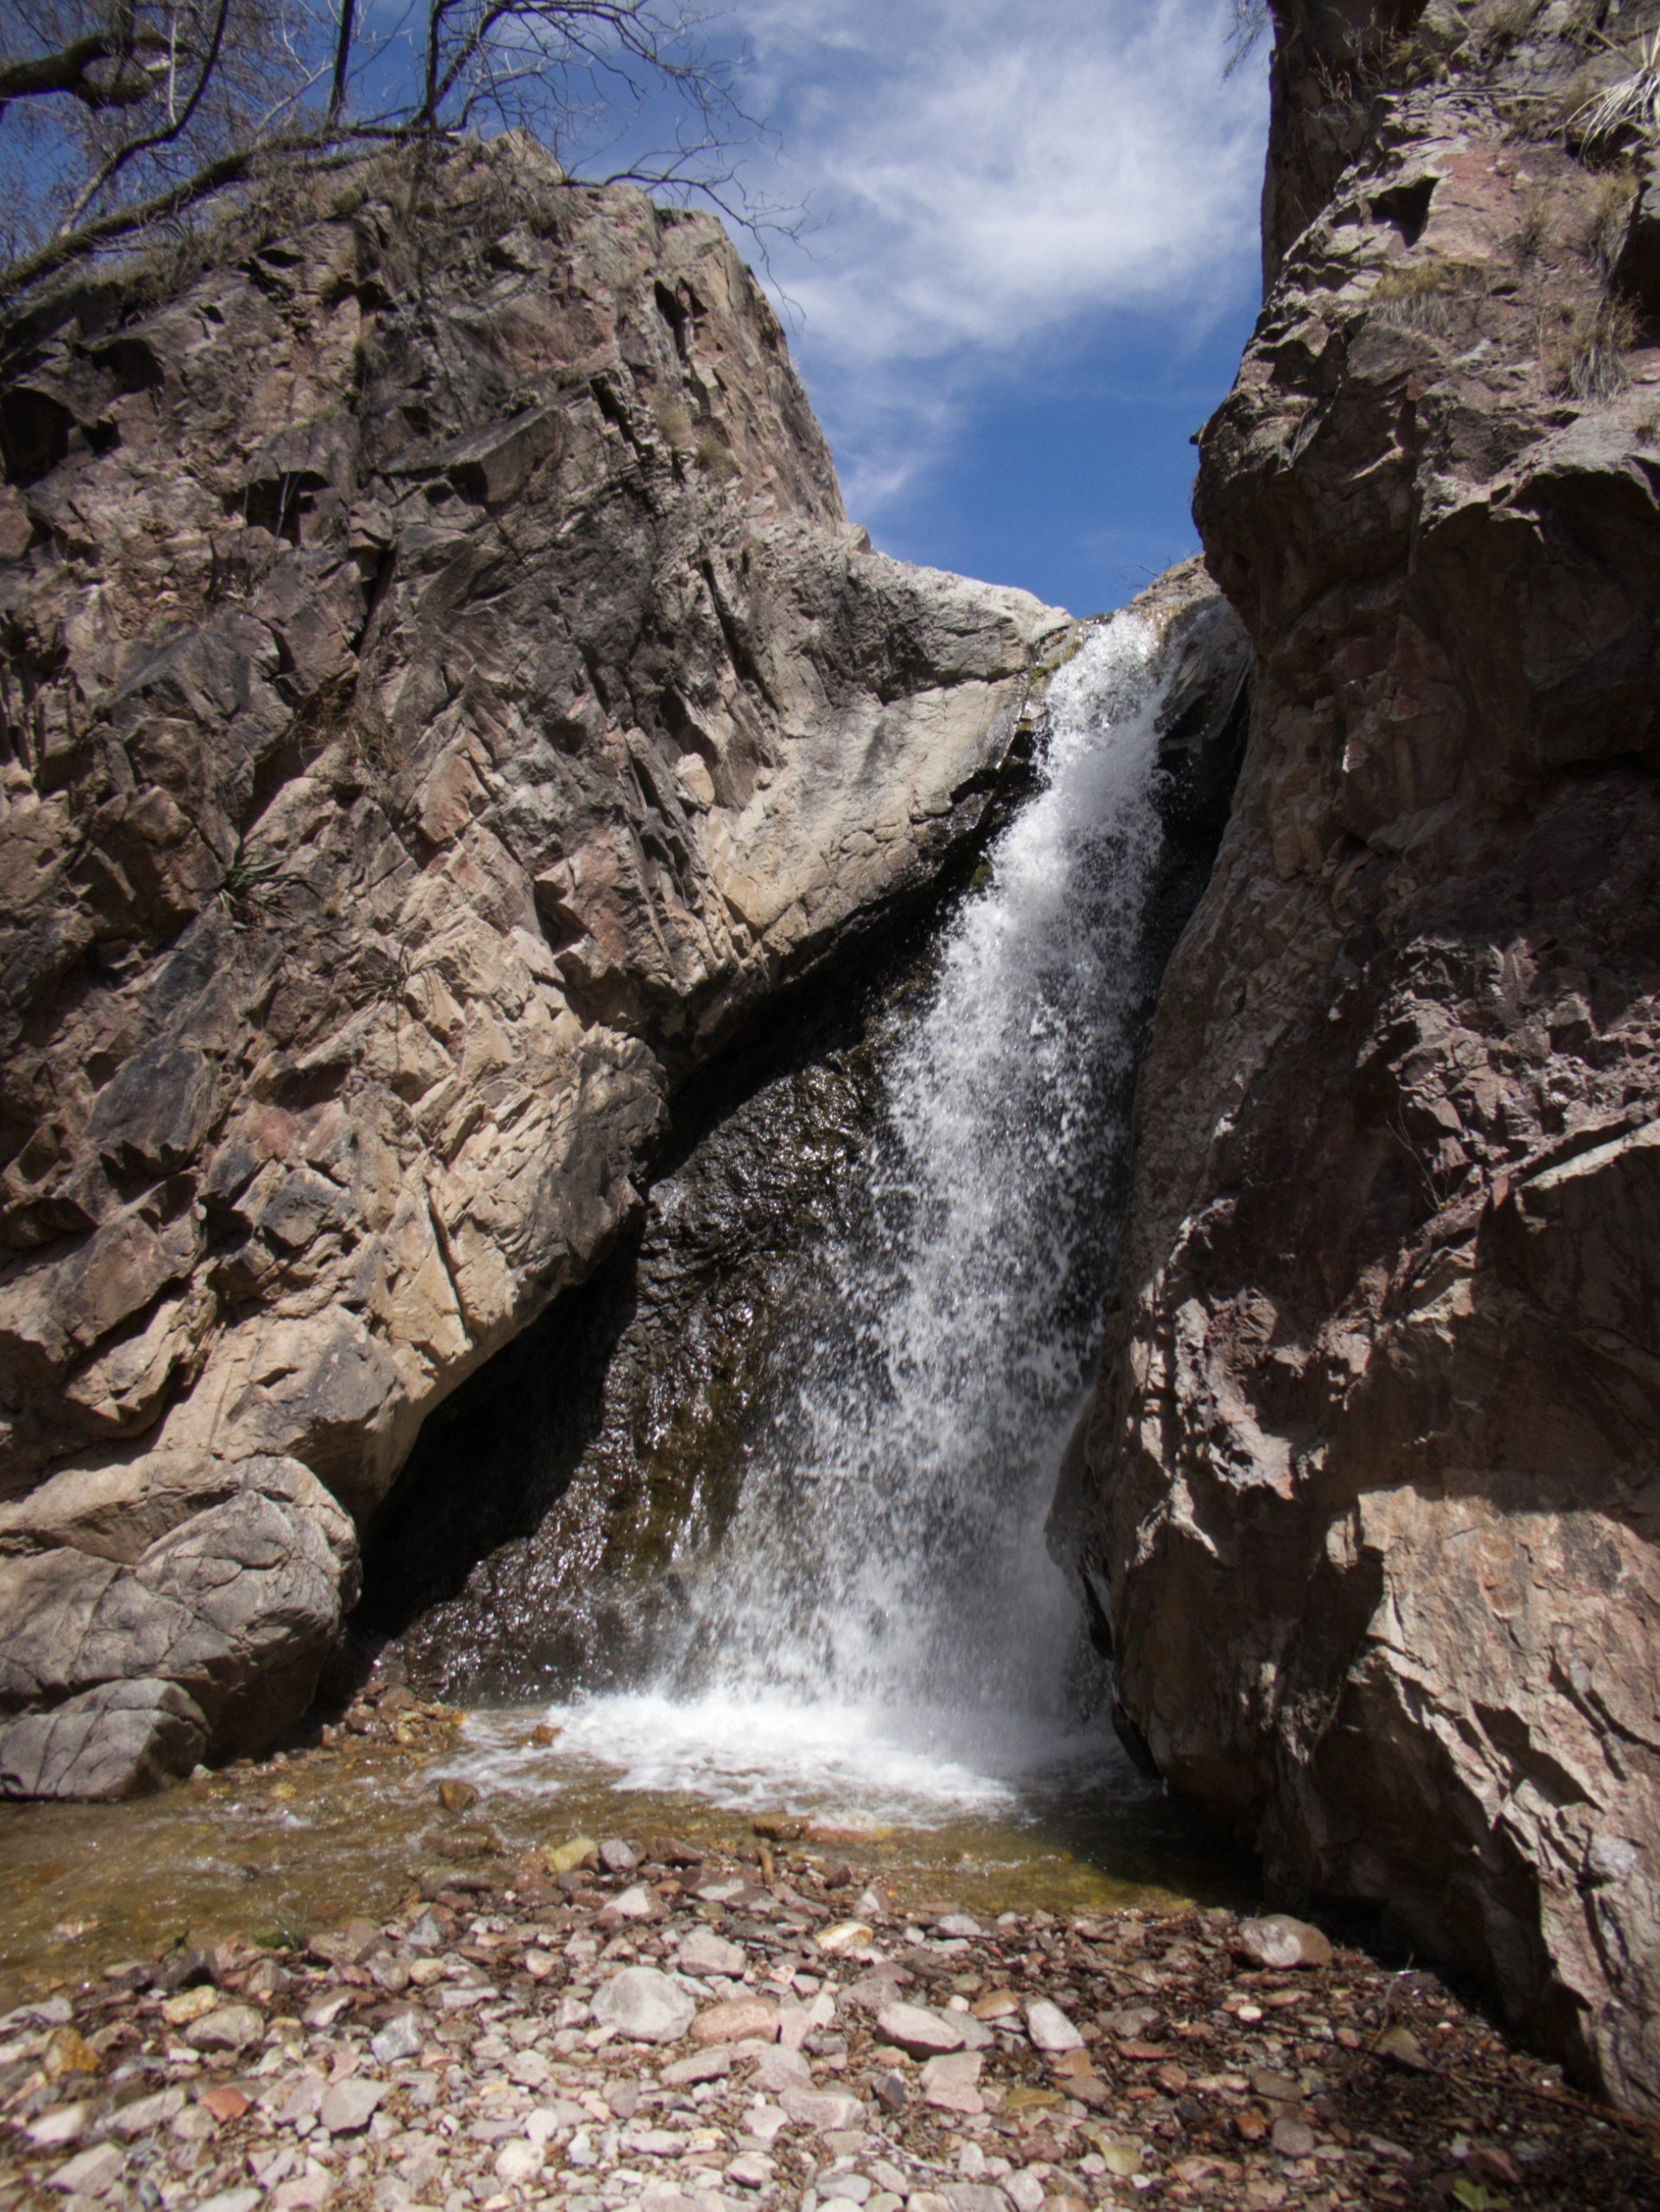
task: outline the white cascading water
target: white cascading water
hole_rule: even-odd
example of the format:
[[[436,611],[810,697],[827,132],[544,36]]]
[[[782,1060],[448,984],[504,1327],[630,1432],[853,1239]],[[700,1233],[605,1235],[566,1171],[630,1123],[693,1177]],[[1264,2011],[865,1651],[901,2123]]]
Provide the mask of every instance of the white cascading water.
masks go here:
[[[1127,612],[1097,625],[1051,684],[1038,791],[994,843],[989,885],[968,897],[950,929],[924,1013],[886,1048],[886,1109],[847,1228],[811,1271],[815,1289],[788,1346],[769,1433],[752,1450],[739,1509],[714,1556],[677,1563],[691,1598],[691,1627],[678,1660],[649,1691],[583,1698],[554,1710],[562,1748],[625,1768],[622,1787],[690,1790],[732,1806],[790,1803],[840,1817],[928,1819],[1126,1773],[1108,1730],[1081,1711],[1084,1641],[1077,1602],[1044,1549],[1044,1522],[1064,1442],[1088,1384],[1109,1279],[1113,1225],[1100,1184],[1123,1160],[1125,1105],[1146,984],[1135,955],[1158,863],[1156,630]],[[506,1729],[482,1750],[498,1778],[520,1761]]]

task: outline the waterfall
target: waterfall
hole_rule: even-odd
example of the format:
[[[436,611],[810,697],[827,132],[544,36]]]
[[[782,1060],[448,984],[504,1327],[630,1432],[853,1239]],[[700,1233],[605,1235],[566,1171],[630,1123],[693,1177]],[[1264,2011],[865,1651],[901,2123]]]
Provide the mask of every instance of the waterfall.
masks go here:
[[[675,1564],[686,1601],[683,1630],[648,1687],[561,1705],[562,1747],[624,1765],[637,1787],[693,1788],[734,1803],[793,1798],[872,1814],[975,1802],[1082,1766],[1095,1786],[1123,1771],[1107,1729],[1087,1716],[1091,1664],[1076,1601],[1044,1548],[1043,1523],[1063,1444],[1087,1386],[1111,1273],[1131,1077],[1148,990],[1138,949],[1159,863],[1157,630],[1146,618],[1123,612],[1094,627],[1050,684],[1034,796],[998,838],[941,945],[922,1007],[881,1047],[880,1110],[825,1243],[803,1261],[733,1518]]]

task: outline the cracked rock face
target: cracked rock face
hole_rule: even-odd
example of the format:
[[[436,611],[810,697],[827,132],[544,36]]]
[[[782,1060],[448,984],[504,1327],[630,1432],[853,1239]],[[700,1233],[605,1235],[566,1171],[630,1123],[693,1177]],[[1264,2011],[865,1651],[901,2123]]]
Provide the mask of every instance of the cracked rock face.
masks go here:
[[[194,261],[84,284],[12,328],[0,409],[0,593],[5,745],[0,758],[0,1411],[21,1576],[45,1654],[0,1687],[0,1711],[82,1697],[128,1676],[182,1684],[216,1749],[269,1727],[256,1682],[284,1669],[285,1606],[226,1633],[266,1653],[239,1686],[202,1702],[164,1627],[147,1620],[58,1653],[71,1617],[112,1618],[85,1551],[39,1504],[57,1482],[124,1470],[137,1499],[166,1490],[180,1460],[211,1464],[240,1499],[233,1535],[201,1531],[201,1557],[239,1556],[261,1513],[316,1520],[335,1591],[298,1607],[337,1614],[355,1585],[350,1522],[384,1496],[428,1410],[599,1259],[629,1217],[675,1079],[928,881],[973,828],[1022,709],[1035,653],[1065,622],[1029,597],[891,562],[845,521],[832,466],[769,309],[718,225],[622,189],[576,189],[514,136],[447,157],[431,177],[393,163],[235,222]],[[149,1553],[121,1565],[122,1608],[150,1570]],[[280,1508],[257,1468],[297,1470]]]
[[[1233,393],[1205,430],[1197,504],[1210,567],[1252,633],[1257,669],[1252,738],[1216,875],[1168,973],[1140,1096],[1134,1190],[1100,1391],[1058,1521],[1114,1644],[1124,1732],[1180,1790],[1235,1820],[1290,1887],[1378,1902],[1418,1947],[1478,1973],[1517,2023],[1623,2101],[1660,2105],[1660,809],[1654,789],[1660,678],[1660,348],[1624,278],[1649,214],[1642,174],[1581,158],[1558,120],[1631,62],[1553,6],[1527,37],[1485,5],[1396,10],[1308,3],[1281,6],[1269,217],[1320,196],[1267,240],[1276,278]],[[1348,68],[1366,95],[1346,117],[1318,93]],[[1660,8],[1625,8],[1620,40],[1655,29]]]

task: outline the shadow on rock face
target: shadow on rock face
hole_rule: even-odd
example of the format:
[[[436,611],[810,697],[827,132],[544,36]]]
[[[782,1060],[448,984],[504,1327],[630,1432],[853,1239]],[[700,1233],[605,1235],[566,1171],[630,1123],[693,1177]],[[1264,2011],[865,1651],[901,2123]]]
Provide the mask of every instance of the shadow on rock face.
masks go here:
[[[394,1491],[368,1530],[360,1628],[403,1638],[410,1672],[435,1692],[473,1697],[604,1686],[641,1678],[674,1647],[685,1609],[675,1559],[717,1543],[738,1501],[751,1422],[764,1416],[765,1370],[779,1330],[812,1295],[813,1254],[840,1214],[848,1167],[875,1108],[872,1058],[877,1036],[928,973],[927,944],[915,931],[878,970],[804,998],[718,1074],[687,1090],[644,1215],[590,1283],[567,1295],[457,1391],[427,1426]]]

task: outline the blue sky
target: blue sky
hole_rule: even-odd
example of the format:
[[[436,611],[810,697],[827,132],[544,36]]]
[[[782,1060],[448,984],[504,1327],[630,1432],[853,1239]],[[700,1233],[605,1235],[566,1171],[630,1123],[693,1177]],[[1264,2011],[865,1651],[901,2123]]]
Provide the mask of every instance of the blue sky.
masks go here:
[[[1196,547],[1188,505],[1195,456],[1188,437],[1228,390],[1259,301],[1258,204],[1267,115],[1264,51],[1225,80],[1224,0],[1047,0],[1042,10],[1010,9],[1006,0],[736,0],[727,21],[747,45],[744,96],[773,134],[743,159],[750,191],[807,207],[801,241],[774,241],[769,260],[797,362],[835,453],[849,509],[884,551],[1026,588],[1081,613],[1120,604],[1162,566]]]
[[[713,55],[736,57],[738,97],[769,128],[737,144],[737,196],[799,208],[798,233],[739,242],[775,292],[809,393],[834,451],[849,511],[891,553],[1027,588],[1081,614],[1117,604],[1196,542],[1189,510],[1193,431],[1229,389],[1259,297],[1258,203],[1267,125],[1266,45],[1226,75],[1230,0],[1050,0],[1022,9],[1005,0],[686,0]],[[603,102],[566,153],[584,175],[624,168],[685,119],[674,100],[655,96],[637,114]],[[412,69],[408,0],[361,0],[364,86],[397,88]],[[13,130],[10,158],[38,181],[51,146]],[[678,20],[683,0],[661,0],[660,19]]]

